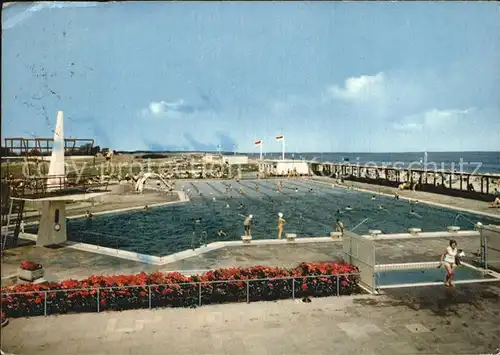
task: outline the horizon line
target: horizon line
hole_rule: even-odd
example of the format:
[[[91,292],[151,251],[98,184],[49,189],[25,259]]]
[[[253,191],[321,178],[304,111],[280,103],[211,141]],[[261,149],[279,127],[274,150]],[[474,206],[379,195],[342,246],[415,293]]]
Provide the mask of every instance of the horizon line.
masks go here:
[[[285,155],[296,154],[397,154],[420,153],[500,153],[500,150],[451,150],[449,151],[445,150],[427,151],[421,150],[423,151],[387,151],[373,152],[354,151],[350,152],[344,151],[313,151],[291,152],[285,152]],[[234,154],[261,154],[257,152],[241,151],[242,152],[231,150],[218,152],[217,150],[115,150],[116,152],[123,153],[208,153],[225,154],[229,153]],[[264,155],[269,154],[282,154],[282,151],[269,151],[263,153]]]

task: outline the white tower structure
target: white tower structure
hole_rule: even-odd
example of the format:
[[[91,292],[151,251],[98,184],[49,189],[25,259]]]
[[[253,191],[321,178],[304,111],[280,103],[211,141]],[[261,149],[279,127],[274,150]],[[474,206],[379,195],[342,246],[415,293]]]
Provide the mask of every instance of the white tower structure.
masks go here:
[[[49,170],[47,182],[47,190],[49,191],[64,188],[65,182],[65,147],[64,132],[63,111],[58,111],[56,125],[54,132],[54,138],[52,152],[50,160]]]

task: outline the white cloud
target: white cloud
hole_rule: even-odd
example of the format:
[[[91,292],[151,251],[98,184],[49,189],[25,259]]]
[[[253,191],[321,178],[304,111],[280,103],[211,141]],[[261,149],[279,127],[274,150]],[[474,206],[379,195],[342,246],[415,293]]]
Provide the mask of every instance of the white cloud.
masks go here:
[[[31,16],[40,11],[45,9],[64,8],[70,8],[74,7],[78,8],[82,8],[99,6],[101,4],[98,2],[43,2],[36,2],[36,3],[20,13],[14,16],[10,17],[4,13],[2,17],[6,19],[2,27],[5,31],[6,30],[10,29],[30,18]],[[12,10],[16,9],[12,6]]]
[[[343,88],[337,85],[330,86],[326,90],[326,97],[340,99],[350,101],[359,101],[378,97],[383,95],[386,81],[385,74],[381,72],[372,76],[367,75],[356,77],[351,77],[345,80]]]
[[[448,124],[453,124],[458,119],[471,113],[474,109],[470,108],[465,110],[453,109],[443,110],[433,109],[414,115],[410,115],[403,118],[400,122],[396,122],[393,124],[393,128],[400,131],[418,131],[424,129],[436,129],[444,127]]]
[[[399,131],[417,131],[422,129],[423,127],[424,126],[420,123],[414,122],[410,122],[406,123],[396,123],[393,125],[394,129],[398,130]]]
[[[173,102],[168,102],[161,100],[163,101],[151,101],[147,108],[142,109],[140,113],[143,118],[179,118],[191,114],[201,108],[185,103],[184,100],[181,100]]]

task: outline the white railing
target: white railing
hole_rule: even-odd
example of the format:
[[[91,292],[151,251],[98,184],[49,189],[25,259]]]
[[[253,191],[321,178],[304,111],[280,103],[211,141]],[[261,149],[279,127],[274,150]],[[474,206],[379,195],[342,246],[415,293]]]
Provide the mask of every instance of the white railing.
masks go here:
[[[203,296],[210,298],[206,304],[245,301],[249,303],[253,300],[258,301],[295,298],[309,295],[332,296],[341,296],[343,289],[342,282],[346,281],[356,286],[359,273],[346,273],[348,274],[321,275],[234,280],[208,281],[164,284],[118,286],[66,289],[56,289],[20,292],[2,292],[2,310],[8,314],[17,312],[10,309],[19,309],[19,315],[24,316],[59,314],[73,311],[90,312],[95,311],[146,308],[155,308],[173,306],[203,306]],[[84,304],[67,306],[68,297],[74,297],[77,292],[83,292],[78,296],[91,301]],[[121,292],[129,292],[134,290],[137,292],[133,295],[126,295],[127,299],[123,301],[121,305],[108,305],[108,301],[112,301],[113,297],[125,295]],[[218,295],[217,284],[229,284],[228,287],[238,287],[238,289],[229,289],[227,295]],[[158,296],[157,292],[165,292],[174,293],[174,298],[170,300],[161,299],[155,300]],[[257,289],[252,296],[251,285],[259,282],[266,282],[265,289]],[[324,286],[321,282],[331,285],[329,292],[324,290],[315,290],[314,287]],[[33,306],[37,312],[23,311],[22,306],[28,307]],[[319,279],[320,283],[306,283],[311,279]],[[284,283],[276,285],[271,283],[280,281]],[[19,301],[23,301],[14,307],[12,304]],[[56,308],[54,312],[50,312],[50,307]],[[213,286],[207,290],[206,286]],[[304,290],[303,285],[308,285]]]

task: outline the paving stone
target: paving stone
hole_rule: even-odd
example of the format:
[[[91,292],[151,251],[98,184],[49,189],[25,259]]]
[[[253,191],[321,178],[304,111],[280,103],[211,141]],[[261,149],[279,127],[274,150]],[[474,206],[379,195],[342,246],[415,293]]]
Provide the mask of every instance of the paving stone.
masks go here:
[[[405,326],[410,332],[415,333],[420,333],[429,332],[430,330],[425,327],[421,324],[417,323],[413,324],[409,324]]]

